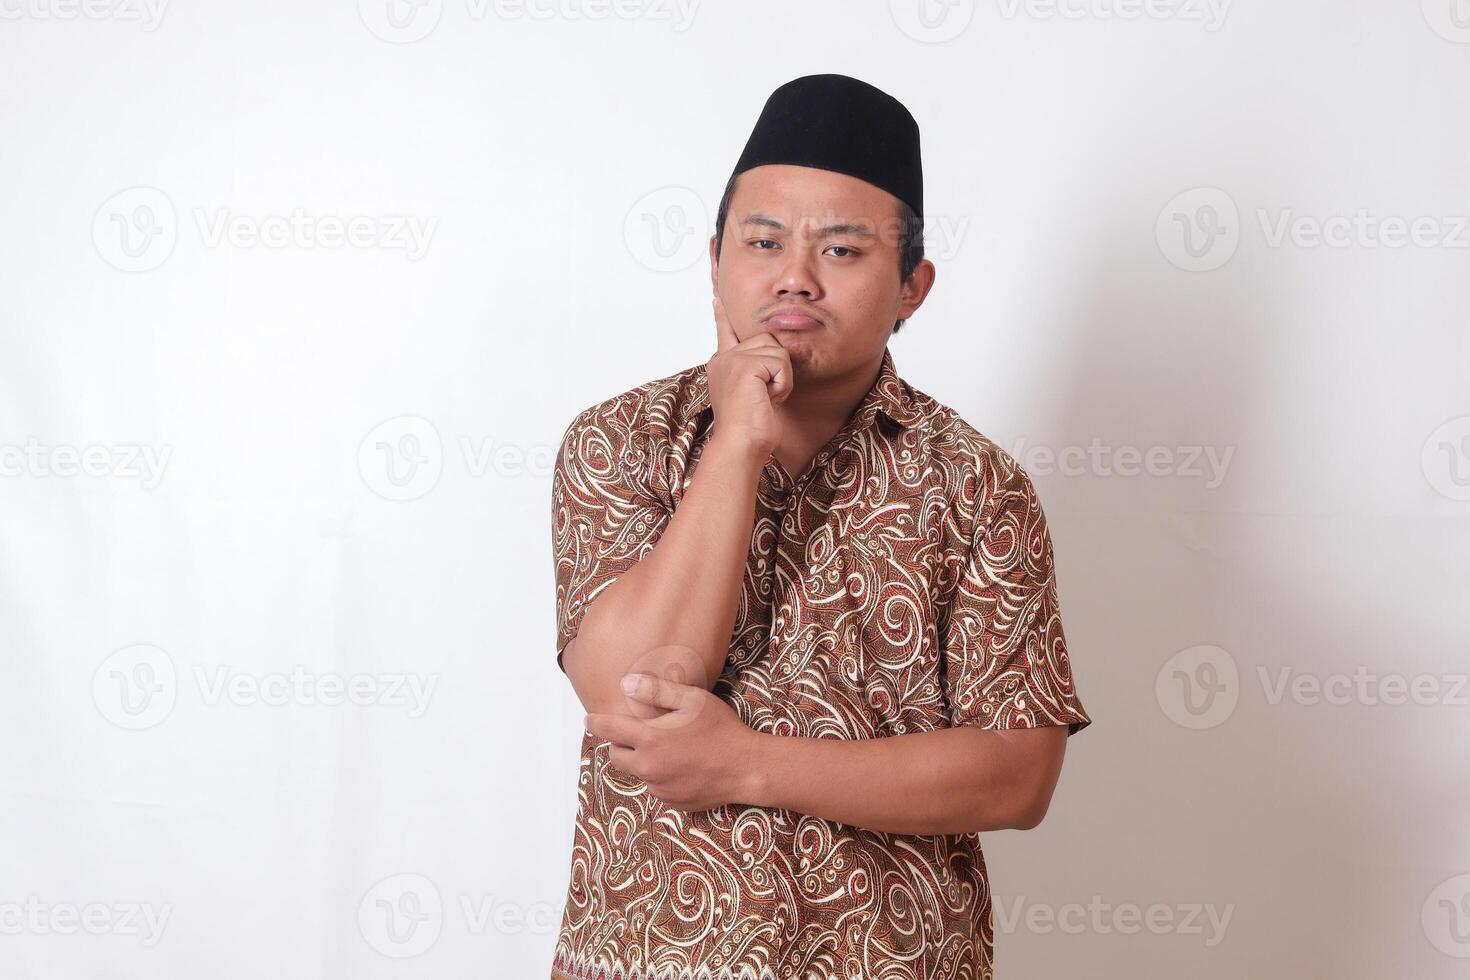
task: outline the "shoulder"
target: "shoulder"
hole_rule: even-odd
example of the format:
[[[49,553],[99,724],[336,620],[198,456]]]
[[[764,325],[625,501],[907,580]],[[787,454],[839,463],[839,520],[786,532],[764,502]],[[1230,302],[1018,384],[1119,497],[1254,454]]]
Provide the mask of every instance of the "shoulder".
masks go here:
[[[1029,483],[1029,477],[1014,456],[997,441],[967,420],[955,409],[911,385],[906,385],[910,403],[919,417],[914,427],[920,434],[920,444],[932,463],[951,468],[963,476],[979,481],[981,489],[1025,481]]]
[[[576,412],[563,431],[558,459],[561,464],[619,464],[627,468],[636,467],[653,448],[668,443],[677,432],[692,422],[701,404],[705,365],[700,363],[642,383],[607,397]]]
[[[1029,474],[1009,451],[947,404],[908,384],[907,393],[916,414],[916,450],[933,483],[941,484],[956,538],[956,547],[967,547],[1000,527],[1013,526],[1044,534],[1047,519]]]

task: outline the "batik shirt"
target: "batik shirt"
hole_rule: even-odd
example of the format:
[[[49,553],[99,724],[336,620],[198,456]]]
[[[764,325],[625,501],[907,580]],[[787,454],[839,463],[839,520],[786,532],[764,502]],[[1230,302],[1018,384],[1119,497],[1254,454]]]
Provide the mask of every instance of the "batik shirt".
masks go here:
[[[759,477],[752,535],[725,666],[713,689],[751,729],[775,735],[846,739],[887,738],[963,725],[991,731],[1065,724],[1072,735],[1091,723],[1076,692],[1063,631],[1048,527],[1030,479],[1010,455],[947,407],[901,380],[886,348],[878,375],[852,415],[802,473],[792,476],[771,456]],[[552,980],[725,980],[729,978],[821,980],[988,980],[992,973],[992,899],[978,833],[898,835],[784,809],[732,804],[693,813],[673,808],[649,793],[644,782],[610,765],[610,742],[583,733],[567,898],[554,951]],[[577,414],[563,433],[552,484],[557,661],[597,595],[651,550],[694,479],[713,415],[704,363],[614,396]]]

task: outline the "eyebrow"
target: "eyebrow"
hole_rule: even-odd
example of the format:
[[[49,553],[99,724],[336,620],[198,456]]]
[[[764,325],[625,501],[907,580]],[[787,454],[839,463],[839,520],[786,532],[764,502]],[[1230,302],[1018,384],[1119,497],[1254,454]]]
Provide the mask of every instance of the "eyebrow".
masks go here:
[[[875,237],[874,233],[864,224],[848,223],[839,223],[826,226],[816,230],[818,237],[838,234],[853,235],[869,238]],[[758,212],[750,215],[745,218],[743,225],[755,225],[767,227],[780,231],[787,231],[786,227],[782,222]]]

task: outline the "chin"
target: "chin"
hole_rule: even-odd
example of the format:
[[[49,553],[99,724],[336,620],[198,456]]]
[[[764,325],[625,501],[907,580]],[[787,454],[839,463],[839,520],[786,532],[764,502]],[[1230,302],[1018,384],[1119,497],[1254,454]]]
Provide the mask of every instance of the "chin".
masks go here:
[[[794,332],[777,332],[773,334],[781,345],[785,348],[795,364],[797,358],[804,359],[809,357],[812,351],[812,345],[809,338],[802,333]]]

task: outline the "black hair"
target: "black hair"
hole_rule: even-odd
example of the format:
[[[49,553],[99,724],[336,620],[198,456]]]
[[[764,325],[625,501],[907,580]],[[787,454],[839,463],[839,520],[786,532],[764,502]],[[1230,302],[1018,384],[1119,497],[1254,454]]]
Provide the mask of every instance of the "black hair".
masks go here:
[[[906,282],[924,258],[924,223],[922,215],[916,215],[907,203],[901,201],[898,228],[899,273],[901,282]],[[723,239],[723,232],[731,199],[740,174],[733,174],[727,182],[718,207],[715,230],[716,238],[715,252],[717,261],[720,255]],[[905,323],[905,319],[898,319],[893,326],[893,333],[897,333]]]

